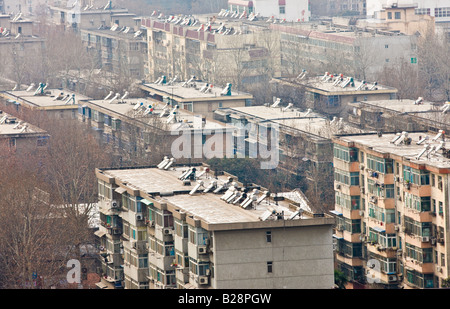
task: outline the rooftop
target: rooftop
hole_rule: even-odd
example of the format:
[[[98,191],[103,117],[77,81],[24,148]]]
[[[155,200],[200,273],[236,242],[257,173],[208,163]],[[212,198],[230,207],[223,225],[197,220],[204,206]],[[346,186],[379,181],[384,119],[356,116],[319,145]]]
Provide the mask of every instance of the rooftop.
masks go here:
[[[365,132],[363,130],[356,128],[341,119],[334,117],[331,121],[316,113],[309,109],[305,111],[294,107],[289,107],[286,103],[285,106],[271,107],[274,105],[237,107],[220,109],[216,111],[216,113],[227,114],[232,118],[239,118],[242,116],[248,120],[260,123],[269,121],[282,126],[281,130],[294,130],[309,133],[324,138],[328,139],[337,134],[351,133],[355,134]]]
[[[314,218],[309,209],[306,199],[301,192],[293,193],[297,199],[296,201],[288,199],[288,195],[274,199],[275,195],[269,193],[266,189],[254,186],[250,187],[245,191],[241,184],[228,175],[214,176],[206,166],[196,166],[197,170],[195,180],[190,180],[186,183],[181,176],[193,167],[175,165],[166,170],[157,167],[98,171],[107,177],[115,178],[115,183],[121,186],[127,186],[145,193],[163,203],[165,202],[172,205],[180,211],[185,212],[204,222],[209,225],[215,225],[235,223],[239,224],[266,221],[280,221],[306,219]],[[234,204],[234,200],[231,195],[237,192],[245,194],[241,200]],[[214,181],[218,185],[205,193],[205,189]],[[249,198],[248,206],[243,206],[245,199],[254,193],[255,199]],[[215,191],[219,186],[225,186],[221,191]]]
[[[308,88],[311,91],[316,91],[328,95],[350,95],[364,93],[396,93],[397,89],[396,88],[378,84],[375,80],[371,82],[362,80],[357,80],[350,76],[345,76],[342,74],[335,74],[328,72],[321,76],[308,76],[306,71],[306,75],[302,78],[299,77],[295,78],[274,78],[275,81],[285,82],[290,84],[294,84]]]
[[[450,124],[450,112],[443,113],[443,108],[447,105],[433,102],[425,101],[421,98],[419,98],[415,100],[408,99],[396,100],[386,100],[364,101],[354,104],[370,108],[380,108],[401,114],[406,114],[411,115],[440,123]]]
[[[15,136],[13,137],[22,136],[35,136],[36,134],[40,135],[45,134],[46,136],[47,132],[35,126],[25,122],[15,117],[4,112],[0,111],[0,138],[5,138]]]
[[[115,97],[111,97],[106,100],[91,100],[80,103],[91,108],[97,108],[102,112],[116,118],[121,118],[125,117],[131,120],[139,121],[145,124],[155,124],[151,121],[151,117],[157,117],[163,125],[168,125],[160,127],[172,131],[184,130],[206,129],[224,129],[228,126],[224,124],[210,119],[206,119],[201,116],[183,109],[178,108],[162,102],[146,98],[128,98],[111,100]],[[169,116],[175,112],[175,119],[169,122]]]
[[[170,83],[168,79],[166,84],[156,82],[143,84],[141,88],[151,93],[172,98],[179,102],[206,101],[213,99],[227,100],[228,99],[252,99],[253,97],[251,94],[242,92],[234,91],[231,84],[229,84],[230,88],[230,95],[222,95],[222,93],[228,86],[223,87],[196,80],[194,78],[187,81]],[[205,86],[207,86],[207,91],[201,92],[200,90]]]
[[[445,139],[445,133],[420,132],[406,133],[406,139],[411,138],[410,143],[400,142],[403,138],[401,133],[382,134],[380,137],[378,134],[367,134],[344,136],[339,136],[338,139],[343,142],[352,143],[366,147],[378,153],[395,155],[415,164],[425,164],[432,167],[447,170],[447,173],[450,173],[450,157],[449,153],[445,154],[444,151],[448,151],[444,146],[449,143]],[[397,142],[392,142],[396,137],[400,137]],[[435,148],[442,147],[438,149]]]
[[[20,90],[4,91],[0,93],[1,96],[16,103],[16,104],[27,105],[34,108],[45,109],[73,109],[78,108],[77,102],[80,100],[85,100],[89,99],[88,97],[65,89],[46,89],[42,92],[38,89],[41,85],[37,87],[31,85],[25,90]]]

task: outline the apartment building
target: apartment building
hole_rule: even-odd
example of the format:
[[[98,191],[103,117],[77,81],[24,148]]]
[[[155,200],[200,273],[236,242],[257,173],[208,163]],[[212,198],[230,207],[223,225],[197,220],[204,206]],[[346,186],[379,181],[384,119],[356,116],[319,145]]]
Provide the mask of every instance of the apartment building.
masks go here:
[[[393,31],[409,35],[425,35],[428,33],[435,33],[435,17],[428,14],[417,14],[417,3],[412,3],[408,4],[389,4],[384,6],[377,16],[377,18],[371,19],[359,19],[356,23],[356,27],[369,27],[383,31]]]
[[[361,133],[363,131],[350,125],[341,119],[335,117],[331,120],[309,109],[302,109],[293,107],[293,103],[285,103],[277,99],[275,103],[258,106],[227,108],[218,109],[215,113],[215,119],[233,125],[238,129],[234,135],[234,152],[239,155],[243,155],[255,158],[259,158],[263,161],[277,161],[276,169],[292,175],[291,179],[283,185],[293,188],[301,186],[307,194],[312,201],[314,196],[320,200],[320,207],[326,209],[332,209],[334,204],[333,185],[332,177],[333,173],[332,137],[337,134]],[[261,158],[261,147],[268,147],[270,145],[270,158]]]
[[[202,81],[193,76],[186,80],[182,80],[178,81],[176,77],[172,78],[168,78],[162,74],[155,82],[145,83],[139,87],[153,99],[162,103],[170,103],[172,106],[179,105],[180,109],[189,111],[206,117],[212,119],[214,111],[219,108],[249,106],[253,103],[253,95],[246,92],[236,90],[233,84],[229,83],[225,85],[215,85],[208,81]]]
[[[336,266],[347,275],[352,287],[371,286],[390,288],[438,288],[449,275],[448,248],[448,226],[450,153],[445,147],[445,134],[442,130],[438,132],[403,132],[395,134],[368,134],[341,136],[334,139],[334,161],[336,206],[333,212],[337,219],[337,227],[334,235],[336,247]]]
[[[2,150],[9,150],[18,154],[27,154],[45,149],[48,145],[49,136],[47,132],[16,117],[0,110],[0,142]]]
[[[286,21],[298,21],[302,22],[309,21],[311,16],[309,0],[303,0],[299,1],[293,0],[251,0],[253,1],[245,0],[228,0],[228,9],[227,13],[230,15],[237,13],[241,15],[244,11],[247,16],[253,12],[263,16]]]
[[[116,7],[111,0],[106,0],[103,6],[93,3],[96,1],[90,0],[71,1],[55,0],[48,4],[48,6],[50,13],[50,19],[54,24],[63,26],[66,29],[71,29],[75,32],[78,32],[82,29],[105,27],[110,23],[111,16],[114,15],[127,14],[129,9]]]
[[[260,289],[305,288],[328,289],[334,286],[332,240],[333,217],[325,214],[315,214],[309,210],[307,202],[301,194],[288,194],[295,202],[284,196],[276,197],[263,188],[253,185],[245,187],[230,175],[212,173],[207,166],[195,165],[184,166],[174,165],[163,167],[170,161],[166,159],[157,166],[129,169],[96,169],[98,179],[100,216],[103,225],[96,232],[103,250],[102,264],[103,276],[98,286],[102,288],[151,289]]]
[[[339,74],[328,72],[321,76],[313,75],[304,70],[297,77],[293,78],[286,77],[276,78],[272,79],[272,87],[275,95],[288,102],[298,102],[299,108],[310,108],[325,115],[342,117],[346,117],[348,111],[350,107],[349,104],[353,102],[380,100],[387,100],[396,98],[397,89],[389,86],[379,84],[375,81],[359,80],[351,76],[346,76]]]
[[[113,145],[117,156],[123,164],[137,160],[149,162],[152,158],[157,160],[164,154],[177,152],[181,148],[176,158],[178,162],[200,162],[206,157],[212,154],[208,145],[217,143],[217,151],[213,153],[222,158],[227,150],[227,139],[232,129],[221,123],[184,109],[178,105],[167,100],[163,102],[150,98],[127,98],[126,94],[122,95],[112,93],[101,100],[89,100],[81,101],[78,106],[78,119],[97,132],[97,137],[106,145]]]
[[[12,107],[19,113],[30,116],[38,116],[35,114],[40,114],[50,119],[58,119],[77,120],[78,101],[82,100],[86,100],[90,98],[80,94],[62,89],[47,89],[45,83],[40,83],[36,85],[33,83],[23,90],[18,88],[17,90],[5,91],[0,92],[0,104]]]
[[[268,80],[268,73],[279,76],[279,40],[276,33],[267,30],[267,23],[254,19],[250,22],[249,17],[240,19],[238,15],[225,17],[221,13],[216,16],[207,15],[191,16],[179,16],[175,15],[165,16],[161,14],[142,19],[142,24],[147,30],[149,72],[151,80],[155,80],[163,75],[172,78],[176,76],[182,80],[186,80],[193,76],[213,84],[224,84],[230,82],[238,90],[245,89]]]
[[[13,80],[17,80],[26,81],[29,73],[24,68],[24,64],[30,64],[37,59],[45,52],[45,39],[33,34],[33,21],[26,19],[20,14],[12,16],[8,15],[0,15],[0,53],[2,56],[0,59],[0,72],[3,77]]]
[[[361,128],[379,131],[390,132],[397,132],[402,130],[413,131],[432,131],[437,132],[441,129],[450,133],[450,115],[448,111],[450,103],[429,102],[420,97],[415,100],[406,99],[398,100],[385,100],[363,101],[349,104],[352,110],[348,117],[348,121]]]
[[[116,19],[118,15],[112,15],[112,20],[113,24],[109,26],[91,29],[84,29],[80,30],[81,38],[82,41],[97,62],[97,68],[105,70],[121,76],[125,76],[140,81],[144,79],[148,75],[147,68],[147,43],[145,34],[134,25],[134,22],[141,22],[133,19],[133,23],[119,26],[124,23]]]
[[[303,23],[271,24],[270,29],[280,33],[281,73],[285,76],[297,76],[304,69],[312,73],[319,74],[324,71],[329,70],[333,72],[344,72],[358,79],[376,80],[377,74],[387,67],[394,66],[403,61],[412,62],[411,58],[417,59],[417,37],[393,32],[383,32],[367,29],[359,29],[352,25],[344,26],[339,26],[329,22],[315,23]]]

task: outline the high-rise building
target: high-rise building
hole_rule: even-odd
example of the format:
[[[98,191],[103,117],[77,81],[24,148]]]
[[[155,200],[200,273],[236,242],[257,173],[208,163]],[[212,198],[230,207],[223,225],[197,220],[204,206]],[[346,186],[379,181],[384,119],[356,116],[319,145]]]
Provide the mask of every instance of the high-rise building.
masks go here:
[[[337,219],[334,237],[336,246],[336,267],[344,272],[353,287],[357,287],[374,284],[378,287],[391,288],[433,288],[442,287],[449,274],[448,245],[449,230],[448,225],[450,165],[450,151],[446,148],[445,131],[435,132],[403,132],[396,134],[368,134],[341,136],[334,139],[335,207],[334,214]]]

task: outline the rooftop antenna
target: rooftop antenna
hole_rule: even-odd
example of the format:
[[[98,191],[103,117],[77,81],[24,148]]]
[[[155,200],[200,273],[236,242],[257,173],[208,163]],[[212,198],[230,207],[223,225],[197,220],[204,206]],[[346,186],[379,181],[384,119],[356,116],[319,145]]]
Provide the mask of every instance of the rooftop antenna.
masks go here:
[[[279,107],[277,106],[281,103],[281,99],[280,98],[276,98],[275,102],[270,106],[273,108]]]
[[[288,103],[288,105],[281,110],[284,112],[291,108],[293,105],[292,103]]]

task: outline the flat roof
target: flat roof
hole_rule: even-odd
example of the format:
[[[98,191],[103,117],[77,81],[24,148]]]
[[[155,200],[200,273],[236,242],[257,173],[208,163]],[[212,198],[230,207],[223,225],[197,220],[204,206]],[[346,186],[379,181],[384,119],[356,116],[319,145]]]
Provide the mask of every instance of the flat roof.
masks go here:
[[[431,132],[414,132],[408,133],[408,137],[412,139],[409,145],[403,143],[396,145],[391,142],[397,134],[392,133],[379,136],[376,134],[367,134],[344,136],[340,136],[336,139],[349,143],[355,143],[361,145],[381,154],[391,154],[397,156],[402,157],[412,163],[419,164],[424,164],[441,169],[446,169],[449,174],[450,172],[450,158],[447,158],[443,155],[441,150],[427,156],[427,153],[423,154],[420,158],[416,158],[424,149],[426,142],[418,145],[417,142],[422,138],[428,136],[429,145],[436,147],[440,145],[443,140],[440,136],[436,141],[431,140],[438,134]]]
[[[155,93],[164,96],[175,99],[180,102],[189,102],[218,100],[243,99],[253,99],[252,95],[248,93],[240,92],[233,90],[233,85],[231,85],[231,96],[221,95],[221,93],[225,87],[221,86],[212,85],[211,90],[205,93],[199,91],[208,83],[194,80],[190,84],[187,88],[182,86],[184,82],[176,82],[171,85],[166,84],[146,83],[140,86],[142,89],[151,93]]]
[[[323,138],[328,139],[337,134],[350,133],[362,133],[367,131],[353,126],[341,119],[335,118],[331,121],[323,116],[312,111],[302,110],[295,108],[291,108],[283,110],[286,106],[277,107],[263,106],[247,106],[245,107],[238,107],[219,109],[218,112],[232,115],[242,115],[247,119],[253,118],[260,123],[266,121],[276,123],[288,129],[292,129],[312,134]]]
[[[247,223],[265,221],[261,218],[275,209],[286,220],[300,208],[306,212],[310,211],[309,206],[300,204],[297,208],[290,199],[286,198],[275,202],[273,196],[267,197],[258,204],[253,207],[244,208],[237,204],[227,203],[222,197],[226,192],[226,190],[216,194],[212,192],[204,193],[203,190],[213,181],[217,181],[218,185],[222,184],[229,183],[229,176],[224,175],[216,177],[209,173],[205,174],[186,186],[179,178],[190,167],[186,166],[177,166],[168,170],[163,170],[155,168],[115,169],[101,170],[104,175],[115,178],[116,184],[122,182],[151,196],[158,199],[158,202],[170,204],[182,211],[194,216],[208,224]],[[203,186],[192,195],[188,193],[201,181],[204,182]],[[305,214],[299,214],[292,220],[307,219],[314,218]],[[265,188],[261,188],[256,195],[259,199],[265,192]],[[206,167],[197,166],[197,175]],[[239,187],[242,184],[236,183],[234,184]],[[247,193],[253,193],[252,188]],[[168,194],[171,192],[176,194]]]
[[[134,121],[139,121],[145,124],[149,123],[148,120],[152,117],[156,117],[161,120],[162,123],[167,125],[166,129],[171,131],[203,129],[219,129],[232,128],[225,124],[211,119],[206,119],[199,115],[180,108],[177,109],[176,122],[167,123],[169,112],[173,111],[174,107],[172,106],[168,106],[163,117],[160,117],[165,108],[166,104],[162,102],[148,98],[129,98],[122,100],[115,100],[110,103],[111,99],[105,100],[91,100],[83,102],[80,102],[80,105],[85,105],[91,108],[97,107],[102,110],[102,112],[117,118],[126,117]],[[148,106],[152,106],[153,110],[152,114],[143,115]],[[136,105],[142,105],[139,109],[135,111]],[[202,117],[204,122],[202,125]]]
[[[80,100],[87,100],[90,98],[84,95],[65,89],[45,89],[45,95],[34,95],[37,86],[29,91],[24,90],[8,91],[0,92],[0,95],[7,99],[12,100],[22,105],[28,105],[32,107],[43,109],[77,109],[78,105],[76,103]],[[73,104],[70,102],[66,103],[66,101],[75,94],[75,104]]]
[[[342,82],[334,84],[340,78],[340,74],[336,74],[327,72],[321,76],[307,76],[303,79],[289,78],[274,78],[275,81],[285,82],[292,85],[297,85],[306,87],[308,90],[328,95],[350,95],[359,94],[382,93],[397,93],[398,91],[396,88],[378,84],[376,81],[365,81],[357,80],[350,76],[342,76]],[[348,78],[353,78],[353,86],[351,82],[346,86],[342,88],[342,83],[344,81]],[[324,81],[324,77],[327,73],[330,78]],[[366,84],[364,86],[360,87],[363,82]]]
[[[5,116],[7,120],[0,124],[0,138],[11,137],[16,137],[20,136],[24,137],[29,136],[44,135],[48,135],[46,131],[28,123],[12,115],[7,114],[1,111],[0,116],[1,121]],[[13,119],[15,121],[9,121]]]

